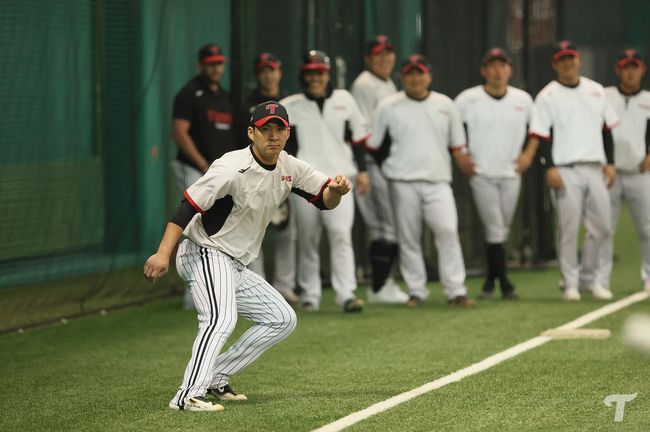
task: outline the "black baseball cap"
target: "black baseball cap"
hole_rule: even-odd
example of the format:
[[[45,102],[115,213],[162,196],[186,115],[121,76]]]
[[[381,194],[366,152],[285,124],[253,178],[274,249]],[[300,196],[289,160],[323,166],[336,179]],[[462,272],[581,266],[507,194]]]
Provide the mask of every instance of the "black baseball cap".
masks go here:
[[[482,59],[482,65],[486,65],[491,62],[496,60],[504,62],[510,64],[511,60],[509,54],[503,49],[499,47],[494,47],[487,51],[484,55]]]
[[[412,54],[405,59],[402,64],[400,71],[403,75],[415,68],[419,69],[423,73],[431,73],[431,66],[428,60],[423,56],[419,54]]]
[[[250,121],[251,126],[261,127],[269,121],[275,119],[279,120],[284,126],[289,127],[289,118],[285,107],[277,102],[275,101],[267,101],[257,105],[253,111]]]
[[[580,53],[577,49],[573,42],[566,40],[561,40],[555,47],[552,59],[556,61],[565,56],[580,57]]]
[[[207,44],[201,48],[198,52],[198,59],[200,63],[205,64],[218,63],[222,63],[226,61],[226,56],[224,55],[220,46],[216,44]]]
[[[261,68],[265,67],[269,67],[273,69],[279,69],[282,64],[278,57],[274,54],[269,52],[261,52],[255,59],[254,63],[256,72],[260,70]]]
[[[366,47],[366,54],[370,55],[371,54],[375,54],[379,53],[384,50],[395,51],[395,46],[387,36],[383,35],[377,35],[371,40],[367,42]]]
[[[329,71],[331,67],[330,64],[330,59],[328,55],[324,52],[319,50],[309,50],[305,55],[302,63],[300,68],[301,72],[310,71]]]
[[[639,52],[633,49],[627,49],[621,53],[618,57],[616,63],[616,67],[622,68],[628,65],[633,63],[639,66],[646,66]]]

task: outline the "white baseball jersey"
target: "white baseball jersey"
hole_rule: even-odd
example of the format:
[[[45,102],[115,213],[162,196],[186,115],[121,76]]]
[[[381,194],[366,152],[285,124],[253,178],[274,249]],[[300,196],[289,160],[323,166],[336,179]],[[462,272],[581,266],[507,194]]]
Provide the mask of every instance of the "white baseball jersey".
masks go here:
[[[616,167],[624,171],[639,172],[639,166],[646,156],[646,131],[648,122],[650,118],[650,92],[643,90],[634,95],[626,95],[620,92],[617,87],[607,87],[605,90],[606,96],[620,120],[619,126],[612,131],[614,142],[614,158]]]
[[[455,100],[461,119],[467,125],[468,144],[469,152],[475,164],[475,170],[479,174],[491,177],[518,177],[515,168],[515,160],[521,151],[524,142],[526,138],[527,126],[530,121],[533,103],[531,96],[523,90],[508,86],[505,96],[496,98],[488,94],[483,86],[479,85],[468,89],[460,93]]]
[[[351,148],[344,140],[346,123],[348,123],[352,133],[352,144],[364,141],[368,136],[368,125],[351,94],[345,90],[338,89],[333,91],[330,97],[326,98],[321,112],[316,101],[307,98],[303,93],[295,94],[281,100],[280,103],[285,106],[292,125],[296,127],[298,146],[297,157],[306,162],[318,170],[330,176],[339,174],[352,177],[357,173]]]
[[[267,165],[257,159],[250,147],[227,153],[213,162],[208,171],[184,193],[186,199],[198,212],[184,230],[184,234],[199,246],[217,249],[247,265],[257,256],[268,224],[274,212],[287,198],[292,191],[313,202],[319,199],[329,180],[327,176],[315,170],[306,163],[291,156],[282,151],[276,165]]]
[[[373,119],[374,113],[378,103],[384,98],[397,92],[397,88],[392,80],[384,80],[371,72],[366,70],[361,73],[354,81],[350,89],[351,94],[353,95],[362,113],[367,121],[371,123]]]
[[[384,99],[379,103],[371,136],[367,144],[369,149],[380,149],[386,133],[390,135],[391,142],[388,156],[381,167],[389,180],[444,182],[451,182],[452,176],[449,148],[460,147],[466,144],[465,133],[457,110],[451,98],[436,92],[431,92],[427,98],[421,101],[409,98],[403,90]]]
[[[611,129],[617,125],[618,117],[605,96],[604,88],[599,84],[585,77],[580,77],[579,84],[575,87],[565,86],[556,81],[552,81],[540,91],[535,100],[530,128],[530,134],[546,139],[551,138],[551,128],[553,141],[552,154],[555,165],[566,165],[576,163],[592,162],[607,163],[603,145],[602,130],[604,126]]]

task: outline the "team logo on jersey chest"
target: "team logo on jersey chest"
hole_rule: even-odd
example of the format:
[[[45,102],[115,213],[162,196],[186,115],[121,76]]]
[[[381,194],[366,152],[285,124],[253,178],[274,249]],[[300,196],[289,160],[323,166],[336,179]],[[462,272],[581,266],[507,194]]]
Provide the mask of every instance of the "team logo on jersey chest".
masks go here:
[[[292,176],[288,175],[289,176],[283,176],[285,175],[281,176],[281,181],[291,182],[292,180]]]
[[[646,110],[650,110],[650,105],[644,104],[640,104],[638,105],[641,109],[642,108]]]

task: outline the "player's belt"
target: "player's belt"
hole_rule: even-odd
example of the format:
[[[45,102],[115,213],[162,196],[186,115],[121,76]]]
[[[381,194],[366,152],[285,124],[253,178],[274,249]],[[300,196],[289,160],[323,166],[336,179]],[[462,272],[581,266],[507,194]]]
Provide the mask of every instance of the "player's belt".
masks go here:
[[[583,166],[601,166],[604,164],[600,161],[579,161],[581,162],[576,162],[565,164],[557,164],[556,167],[566,167],[571,168]]]

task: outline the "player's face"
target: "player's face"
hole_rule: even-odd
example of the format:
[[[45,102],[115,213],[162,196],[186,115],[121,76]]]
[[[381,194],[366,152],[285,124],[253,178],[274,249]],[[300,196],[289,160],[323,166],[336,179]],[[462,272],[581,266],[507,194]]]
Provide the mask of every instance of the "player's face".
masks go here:
[[[214,84],[219,84],[222,77],[224,73],[225,68],[225,64],[222,62],[218,63],[200,64],[201,74],[210,80]]]
[[[320,97],[325,96],[330,78],[329,72],[325,71],[306,71],[303,76],[307,87],[307,92],[313,96]]]
[[[578,78],[580,70],[581,62],[580,57],[576,56],[564,56],[552,63],[553,68],[557,74],[558,78],[561,80],[574,80]]]
[[[432,81],[430,73],[426,73],[415,67],[406,73],[401,75],[401,81],[405,92],[410,96],[416,98],[423,98],[427,96],[429,91],[429,87]]]
[[[385,49],[378,53],[367,55],[364,57],[370,71],[376,75],[386,80],[390,79],[392,73],[395,65],[396,57],[394,51]]]
[[[258,71],[257,75],[257,79],[259,87],[264,93],[268,93],[278,88],[282,75],[282,71],[278,68],[264,67]]]
[[[616,73],[619,78],[621,83],[624,87],[631,88],[636,88],[640,87],[642,79],[646,71],[645,66],[641,66],[634,63],[631,63],[622,68],[616,68]]]
[[[497,87],[507,86],[512,73],[511,65],[506,62],[498,60],[494,60],[481,67],[481,74],[485,80],[488,86]]]
[[[278,122],[270,121],[259,127],[248,127],[248,137],[253,141],[253,148],[257,156],[266,163],[272,164],[276,162],[280,153],[284,148],[290,134],[290,128]]]

